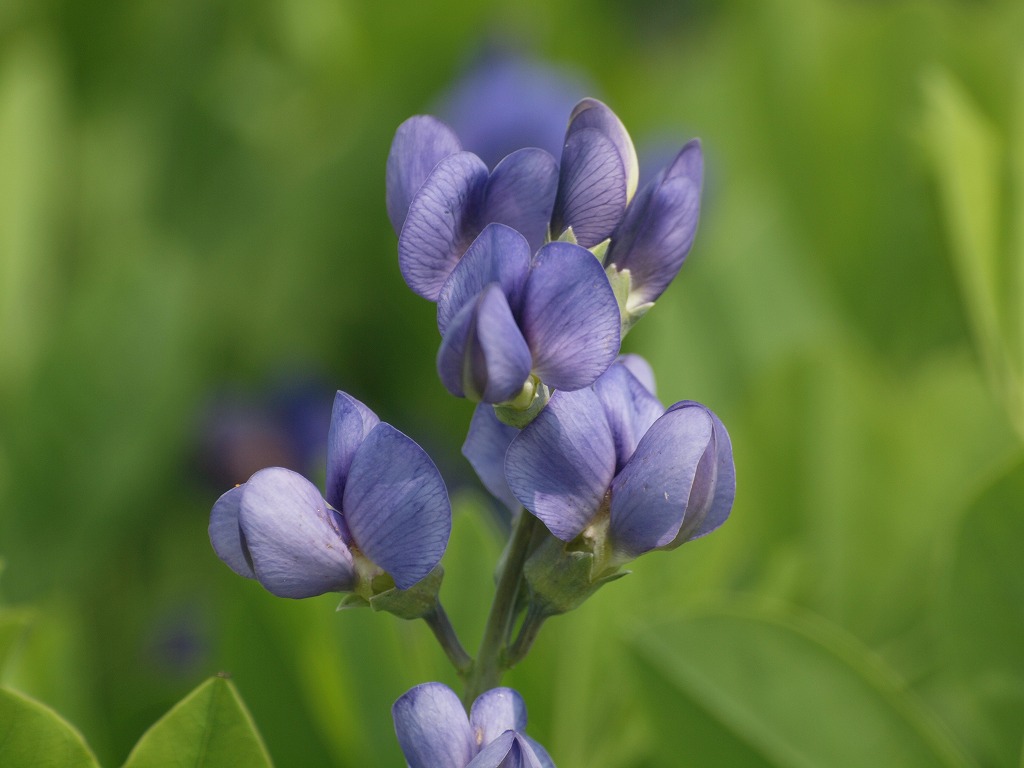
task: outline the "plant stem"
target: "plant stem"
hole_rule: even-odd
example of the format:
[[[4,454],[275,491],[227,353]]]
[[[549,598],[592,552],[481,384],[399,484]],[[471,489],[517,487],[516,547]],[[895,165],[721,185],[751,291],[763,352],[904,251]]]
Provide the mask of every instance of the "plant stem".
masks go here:
[[[506,667],[510,669],[525,657],[530,650],[539,632],[547,617],[538,607],[531,605],[528,610],[515,640],[508,650],[505,660]]]
[[[435,610],[423,616],[423,620],[427,623],[461,679],[465,680],[473,665],[473,661],[462,645],[439,599],[436,603]]]
[[[523,508],[516,520],[485,628],[478,655],[469,672],[466,683],[463,701],[467,708],[483,692],[497,686],[505,669],[502,658],[508,628],[512,623],[521,576],[536,522],[535,517]]]

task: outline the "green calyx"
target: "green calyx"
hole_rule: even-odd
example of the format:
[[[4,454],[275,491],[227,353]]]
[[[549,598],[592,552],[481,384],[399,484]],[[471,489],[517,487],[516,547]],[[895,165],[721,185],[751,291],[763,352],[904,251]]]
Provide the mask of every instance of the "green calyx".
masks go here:
[[[530,591],[531,609],[545,618],[568,612],[578,607],[601,587],[628,574],[606,556],[603,532],[592,527],[568,544],[550,535],[534,549],[524,566],[524,577]]]
[[[376,612],[387,612],[406,620],[420,619],[431,615],[436,611],[438,603],[438,595],[444,574],[442,566],[438,565],[428,575],[408,589],[403,590],[396,587],[391,575],[379,570],[368,578],[363,578],[362,572],[353,592],[346,594],[338,606],[338,610],[353,608],[370,607]]]

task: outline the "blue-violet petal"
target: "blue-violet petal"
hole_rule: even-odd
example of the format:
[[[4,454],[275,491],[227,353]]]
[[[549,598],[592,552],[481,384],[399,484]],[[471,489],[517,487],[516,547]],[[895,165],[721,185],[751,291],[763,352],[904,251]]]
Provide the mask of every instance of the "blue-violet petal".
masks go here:
[[[436,118],[426,115],[418,115],[405,120],[397,130],[390,149],[386,169],[386,204],[389,217],[397,236],[401,232],[410,204],[416,193],[433,168],[444,158],[461,150],[459,139],[448,126]]]
[[[419,445],[390,425],[382,422],[373,428],[361,445],[353,459],[344,492],[343,507],[346,524],[357,547],[371,560],[390,574],[400,589],[407,589],[427,575],[439,562],[447,545],[451,528],[451,510],[446,487],[435,465]]]
[[[257,472],[244,484],[239,511],[239,520],[251,557],[256,577],[267,590],[280,597],[305,598],[333,591],[348,591],[354,586],[354,571],[351,554],[339,534],[332,512],[313,484],[297,473],[281,468],[269,468]]]
[[[590,388],[572,392],[556,392],[537,418],[523,429],[511,443],[506,454],[505,469],[509,487],[523,506],[544,522],[551,533],[563,541],[571,541],[590,523],[598,510],[614,476],[615,450],[612,434],[599,399]]]

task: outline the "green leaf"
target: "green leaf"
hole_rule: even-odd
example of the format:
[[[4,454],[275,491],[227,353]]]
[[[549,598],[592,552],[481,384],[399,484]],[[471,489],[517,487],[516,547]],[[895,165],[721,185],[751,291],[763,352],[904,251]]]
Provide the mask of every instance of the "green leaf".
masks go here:
[[[981,742],[992,764],[1011,765],[1018,757],[1024,710],[1024,576],[1020,566],[1020,542],[1024,540],[1024,516],[1020,515],[1024,493],[1024,461],[1018,460],[983,489],[969,506],[955,540],[955,547],[940,605],[937,639],[946,654],[940,665],[954,686],[949,696],[960,706],[956,719],[970,723],[972,735]]]
[[[858,643],[825,622],[752,609],[720,608],[645,630],[630,640],[637,657],[653,678],[666,681],[662,697],[652,704],[656,716],[671,712],[672,728],[660,730],[670,742],[658,746],[701,756],[702,766],[763,765],[799,768],[827,765],[831,768],[856,768],[867,765],[898,765],[903,768],[970,765],[969,760],[951,743],[929,713],[905,691],[894,675]]]
[[[1018,431],[1024,432],[1024,401],[1021,390],[1020,327],[1021,299],[1015,294],[1020,282],[1003,252],[1001,225],[1003,174],[1008,163],[1007,154],[995,128],[973,103],[962,87],[946,73],[940,71],[932,74],[924,86],[928,104],[925,122],[925,139],[937,180],[955,267],[968,313],[979,348],[1000,395],[1004,397]]]
[[[0,689],[0,764],[6,768],[98,768],[98,763],[79,732],[50,708],[24,695],[8,689]]]
[[[18,647],[19,643],[31,621],[31,616],[29,612],[24,610],[13,610],[7,609],[0,611],[0,673],[2,673],[14,650]]]
[[[202,684],[176,705],[146,732],[129,755],[123,768],[230,768],[234,766],[249,768],[270,767],[272,763],[252,720],[232,683],[224,678],[214,677]]]

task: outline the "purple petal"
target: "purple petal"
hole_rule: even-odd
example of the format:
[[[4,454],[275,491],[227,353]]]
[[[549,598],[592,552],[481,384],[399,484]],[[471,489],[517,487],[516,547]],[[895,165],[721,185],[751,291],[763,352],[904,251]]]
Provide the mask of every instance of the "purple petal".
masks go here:
[[[486,166],[473,153],[457,152],[441,160],[423,183],[412,200],[399,239],[399,265],[404,279],[412,290],[425,298],[434,301],[448,276],[463,253],[479,232],[480,208],[488,175]]]
[[[239,520],[251,557],[256,577],[266,589],[277,596],[293,598],[310,597],[332,591],[350,591],[355,581],[351,554],[340,536],[333,514],[313,484],[297,473],[281,468],[268,468],[255,473],[244,486],[239,509]]]
[[[219,498],[212,509],[209,526],[209,535],[214,551],[235,573],[248,578],[256,578],[246,548],[239,525],[239,509],[244,485],[230,489]]]
[[[509,487],[505,476],[504,465],[507,449],[519,430],[498,420],[492,407],[484,402],[476,406],[462,451],[486,489],[513,513],[519,508],[519,504]]]
[[[632,353],[618,356],[617,361],[626,367],[641,383],[651,394],[657,395],[655,376],[652,367],[648,361],[638,354]]]
[[[507,731],[488,744],[465,768],[543,768],[533,751],[530,745],[521,735],[511,731]]]
[[[533,252],[525,238],[512,228],[501,224],[489,224],[473,242],[459,261],[442,287],[437,299],[437,322],[442,336],[446,334],[448,326],[456,314],[467,304],[475,300],[486,286],[492,283],[499,283],[512,309],[519,306],[522,290],[528,275]]]
[[[597,259],[585,249],[569,243],[557,242],[548,244],[538,252],[524,291],[521,326],[533,357],[533,369],[548,386],[561,390],[575,390],[589,385],[613,362],[619,350],[620,338],[620,319],[619,308],[607,278]]]
[[[656,301],[677,275],[692,245],[698,224],[703,170],[701,148],[698,140],[693,140],[684,147],[671,165],[660,173],[637,197],[629,207],[619,228],[614,235],[605,259],[606,265],[614,265],[620,271],[629,269],[631,277],[630,306]]]
[[[426,683],[413,688],[401,696],[391,708],[396,734],[409,768],[465,768],[472,758],[475,751],[475,745],[469,723],[458,696],[448,687],[440,683]]]
[[[519,394],[530,373],[531,355],[499,285],[491,284],[483,290],[475,303],[469,304],[451,321],[438,353],[437,368],[442,382],[452,394],[488,403],[501,403]]]
[[[665,413],[665,408],[629,370],[624,364],[615,363],[594,383],[594,389],[602,404],[614,438],[616,450],[616,472],[621,470],[633,454],[640,440],[654,422]]]
[[[552,534],[564,541],[571,541],[588,525],[598,510],[614,476],[615,452],[613,437],[598,396],[590,388],[573,392],[556,392],[535,420],[521,431],[511,443],[506,454],[505,469],[509,487],[523,506],[543,521]]]
[[[470,714],[470,724],[478,744],[486,745],[498,738],[504,731],[524,731],[527,724],[527,716],[525,704],[520,694],[512,688],[500,687],[483,692],[472,704]]]
[[[338,391],[335,398],[329,431],[327,453],[326,500],[337,509],[342,509],[343,490],[353,457],[366,436],[379,422],[379,418],[364,404],[345,393]]]
[[[412,200],[420,187],[435,166],[444,158],[461,150],[459,139],[447,125],[432,116],[421,115],[408,118],[397,130],[389,152],[386,171],[386,201],[388,214],[397,236],[400,233]]]
[[[692,514],[688,508],[687,516],[672,546],[677,546],[687,541],[704,536],[721,526],[729,516],[734,502],[736,487],[735,468],[730,437],[724,426],[716,414],[698,403],[691,401],[684,401],[671,406],[670,412],[684,408],[697,407],[705,410],[713,419],[715,448],[714,457],[706,456],[704,461],[709,464],[706,469],[702,466],[699,472],[704,471],[714,477],[713,492],[707,495],[701,509],[695,508]],[[709,471],[714,467],[714,472]]]
[[[506,224],[521,233],[529,242],[531,254],[541,247],[546,238],[559,179],[558,165],[553,157],[542,149],[528,148],[516,151],[505,158],[496,166],[487,183],[482,221]]]
[[[451,528],[451,510],[446,487],[436,467],[424,451],[412,440],[383,421],[371,430],[354,456],[344,493],[343,513],[355,544],[376,564],[391,574],[399,589],[407,589],[427,575],[439,562],[447,544]]]
[[[627,181],[622,160],[613,142],[596,129],[587,128],[568,134],[563,152],[557,192],[551,222],[551,236],[558,237],[571,226],[577,241],[583,248],[590,248],[610,237],[621,220],[627,204]]]
[[[520,734],[521,739],[525,741],[532,750],[538,762],[540,768],[555,768],[554,762],[544,747],[538,742],[526,734]]]
[[[612,484],[610,534],[616,550],[633,557],[656,548],[670,545],[679,533],[687,514],[691,496],[700,493],[698,467],[709,448],[714,452],[714,424],[709,412],[702,408],[686,407],[668,412],[656,421],[642,438],[630,460]]]
[[[612,141],[622,161],[626,173],[627,191],[627,200],[633,196],[637,188],[639,176],[639,163],[634,146],[626,128],[612,110],[598,100],[591,98],[584,98],[575,106],[570,116],[567,137],[574,132],[587,128],[596,129]]]

